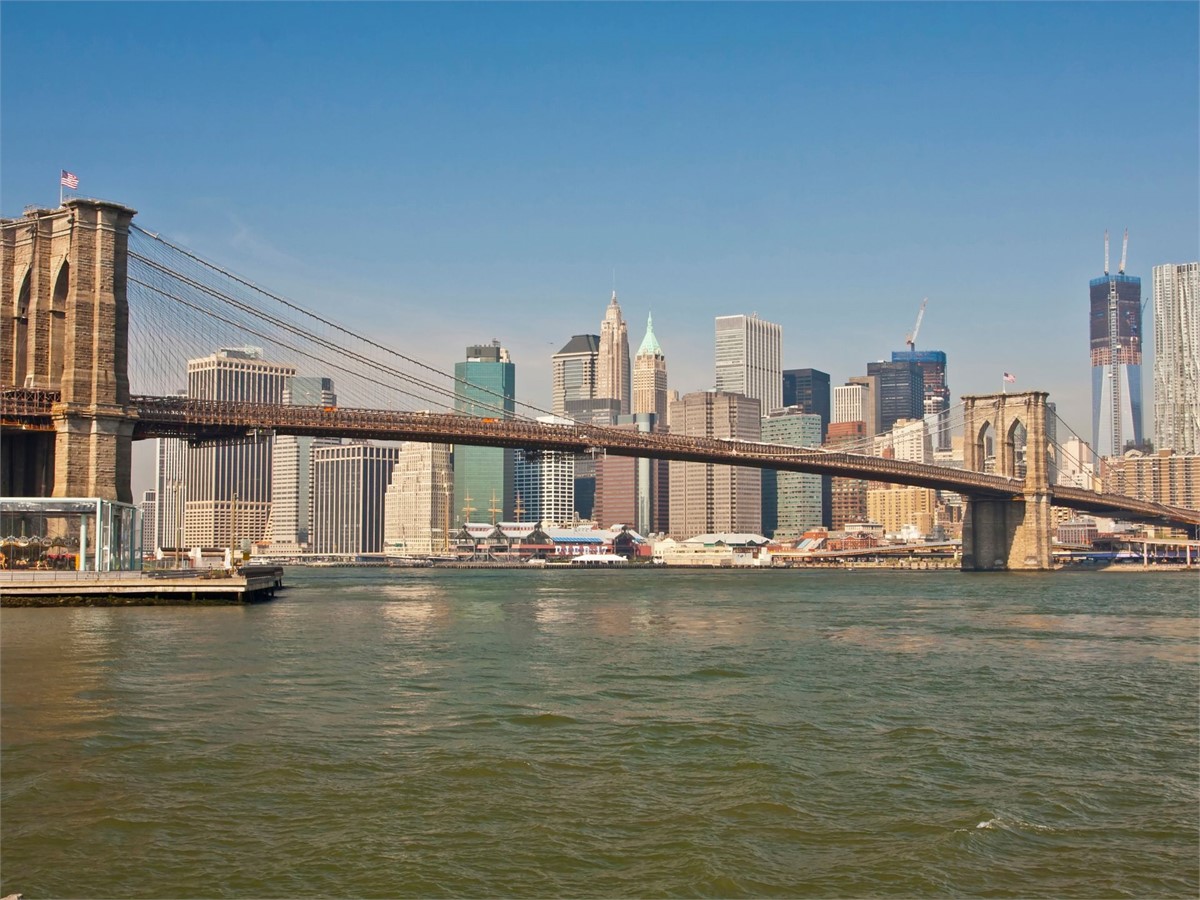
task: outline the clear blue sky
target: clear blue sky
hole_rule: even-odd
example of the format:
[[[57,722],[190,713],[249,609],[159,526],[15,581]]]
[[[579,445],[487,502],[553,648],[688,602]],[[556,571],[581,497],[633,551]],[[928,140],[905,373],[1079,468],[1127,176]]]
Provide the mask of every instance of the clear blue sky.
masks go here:
[[[1197,259],[1200,238],[1197,3],[403,5],[399,4],[66,4],[5,2],[1,8],[0,200],[6,215],[57,202],[59,168],[79,174],[82,194],[114,199],[139,209],[138,221],[261,283],[448,368],[467,344],[499,337],[513,352],[522,399],[548,404],[550,355],[574,333],[598,331],[614,275],[635,348],[651,310],[674,388],[683,392],[712,386],[713,316],[751,311],[784,325],[785,367],[817,366],[839,383],[902,346],[923,296],[930,298],[918,346],[947,351],[954,394],[997,391],[1003,370],[1017,373],[1018,387],[1046,389],[1078,432],[1090,431],[1086,281],[1102,272],[1102,233],[1130,230],[1129,271],[1149,285],[1152,265]]]

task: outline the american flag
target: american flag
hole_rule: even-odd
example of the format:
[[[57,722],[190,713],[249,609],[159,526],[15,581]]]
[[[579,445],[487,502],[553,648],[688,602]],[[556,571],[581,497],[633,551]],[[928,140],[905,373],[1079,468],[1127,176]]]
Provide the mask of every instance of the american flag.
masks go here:
[[[1005,383],[1015,383],[1017,378],[1013,375],[1004,371],[1003,375],[1003,379]]]
[[[79,185],[79,178],[74,174],[65,170],[61,170],[60,184],[72,190],[77,189]]]

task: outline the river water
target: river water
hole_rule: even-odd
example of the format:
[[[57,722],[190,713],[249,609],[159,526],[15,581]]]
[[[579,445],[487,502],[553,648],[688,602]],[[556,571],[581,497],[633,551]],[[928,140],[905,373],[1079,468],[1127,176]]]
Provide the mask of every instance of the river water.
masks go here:
[[[1200,891],[1200,581],[1194,575],[648,571],[638,572],[351,570],[288,570],[289,588],[273,603],[244,607],[3,610],[0,649],[0,893],[42,897],[757,896],[861,896],[1196,897]]]

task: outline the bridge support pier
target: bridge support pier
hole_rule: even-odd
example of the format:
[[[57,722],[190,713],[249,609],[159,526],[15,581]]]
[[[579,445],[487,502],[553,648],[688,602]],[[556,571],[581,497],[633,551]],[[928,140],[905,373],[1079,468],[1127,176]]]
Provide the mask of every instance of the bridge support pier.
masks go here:
[[[962,530],[962,569],[968,571],[1019,570],[1046,570],[1054,568],[1050,535],[1053,525],[1049,500],[1044,494],[1039,498],[1021,499],[967,498]]]
[[[982,472],[989,468],[1001,475],[1018,478],[1020,466],[1024,465],[1024,483],[1020,495],[1010,498],[966,497],[962,535],[962,570],[967,571],[1019,570],[1048,570],[1053,568],[1052,537],[1054,526],[1049,495],[1051,469],[1047,420],[1047,392],[1026,392],[1015,394],[965,396],[964,466],[969,470]]]

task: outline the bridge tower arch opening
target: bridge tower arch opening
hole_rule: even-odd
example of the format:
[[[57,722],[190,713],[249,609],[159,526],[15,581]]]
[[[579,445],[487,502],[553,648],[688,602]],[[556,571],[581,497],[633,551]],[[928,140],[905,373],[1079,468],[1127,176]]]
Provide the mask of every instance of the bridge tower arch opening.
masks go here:
[[[27,267],[14,298],[14,306],[12,314],[12,323],[13,333],[10,341],[4,343],[11,343],[11,361],[12,383],[19,385],[27,384],[29,377],[27,372],[28,324],[32,272],[31,267]]]
[[[1050,460],[1047,392],[964,396],[965,434],[976,436],[964,446],[964,467],[971,471],[985,472],[988,464],[987,440],[994,435],[993,473],[1024,481],[1012,498],[967,496],[964,515],[962,568],[974,571],[1007,570],[1046,570],[1053,567],[1051,539]]]
[[[64,361],[67,305],[70,288],[70,262],[64,257],[59,268],[55,282],[48,317],[49,343],[49,351],[46,376],[49,384],[61,384]]]

